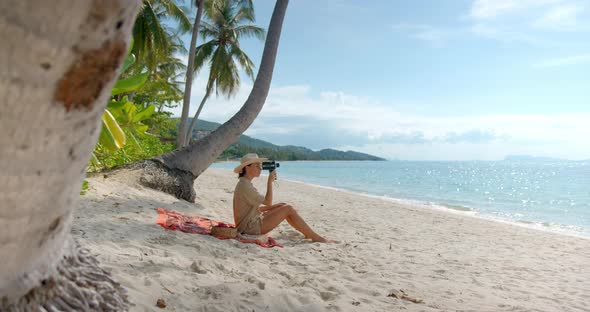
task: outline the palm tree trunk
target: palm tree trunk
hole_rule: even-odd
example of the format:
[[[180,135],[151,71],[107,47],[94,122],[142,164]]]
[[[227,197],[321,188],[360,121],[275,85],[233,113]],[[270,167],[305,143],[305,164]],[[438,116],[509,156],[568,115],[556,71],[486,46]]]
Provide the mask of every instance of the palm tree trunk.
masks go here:
[[[197,120],[203,108],[205,103],[210,95],[210,94],[212,90],[212,86],[208,86],[205,94],[200,104],[196,113],[195,114],[187,133],[185,142],[184,143],[185,146],[189,144],[192,137],[192,134],[197,122]]]
[[[115,0],[59,0],[53,1],[21,0],[17,1],[0,1],[0,36],[4,41],[0,48],[0,164],[0,311],[107,310],[126,310],[128,303],[123,289],[98,267],[96,261],[73,242],[70,233],[71,225],[85,170],[100,132],[100,119],[126,53],[134,20],[141,1]],[[86,286],[76,285],[76,281],[85,280]]]
[[[184,95],[181,119],[178,132],[177,143],[177,148],[185,146],[186,128],[186,124],[188,119],[190,107],[190,100],[194,69],[194,61],[199,27],[203,10],[203,2],[206,0],[194,0],[198,6],[197,13],[193,27],[192,37],[190,45],[186,76]]]
[[[163,155],[154,159],[163,164],[166,168],[187,173],[196,179],[229,145],[237,141],[239,137],[253,122],[261,110],[268,94],[271,82],[284,18],[288,4],[288,0],[277,0],[269,26],[260,67],[250,95],[240,110],[228,121],[207,136],[186,147]],[[184,187],[192,193],[184,194],[173,193],[189,201],[194,201],[195,195],[191,183],[190,188]],[[164,187],[159,189],[167,191]]]

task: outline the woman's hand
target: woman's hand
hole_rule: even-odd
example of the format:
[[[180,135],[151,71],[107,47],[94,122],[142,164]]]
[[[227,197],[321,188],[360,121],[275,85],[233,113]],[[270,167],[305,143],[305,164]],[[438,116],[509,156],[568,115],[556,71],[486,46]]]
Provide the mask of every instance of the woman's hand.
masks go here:
[[[270,172],[268,179],[269,184],[270,183],[276,180],[277,180],[277,173],[275,169],[274,171]]]

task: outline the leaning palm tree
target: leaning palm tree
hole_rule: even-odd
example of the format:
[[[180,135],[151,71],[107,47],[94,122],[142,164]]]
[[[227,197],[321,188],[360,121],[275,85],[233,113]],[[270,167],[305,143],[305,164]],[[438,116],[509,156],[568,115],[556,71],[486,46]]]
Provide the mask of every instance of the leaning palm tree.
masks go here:
[[[184,96],[177,140],[177,147],[179,148],[185,146],[184,142],[187,134],[187,128],[186,126],[188,119],[190,107],[190,102],[193,78],[195,59],[196,45],[199,33],[199,29],[202,15],[206,6],[212,7],[216,3],[220,1],[226,1],[224,0],[194,0],[194,4],[198,7],[194,24],[192,34],[189,50],[189,55],[186,74]],[[253,12],[253,5],[252,0],[233,0],[232,2]]]
[[[100,132],[100,121],[121,63],[126,56],[134,20],[141,2],[137,0],[62,0],[58,1],[20,0],[16,1],[0,1],[0,37],[4,39],[0,49],[0,143],[0,292],[0,311],[123,311],[128,309],[128,300],[124,289],[105,271],[99,267],[97,261],[74,242],[70,233],[74,210],[77,205],[84,172]]]
[[[269,91],[284,17],[289,0],[277,0],[269,26],[259,70],[249,96],[239,111],[225,123],[205,137],[185,147],[144,162],[138,165],[144,171],[144,175],[139,179],[142,184],[174,195],[179,198],[194,202],[196,195],[193,185],[195,179],[230,145],[236,141],[239,137],[252,123],[258,115],[264,104]]]
[[[253,7],[236,1],[228,0],[206,2],[204,10],[206,20],[201,23],[201,33],[204,38],[212,39],[196,48],[194,69],[196,73],[208,62],[209,76],[207,82],[205,94],[197,110],[186,135],[184,146],[189,145],[192,133],[204,105],[214,89],[216,90],[216,95],[222,94],[229,98],[238,91],[240,84],[239,67],[243,69],[247,76],[254,80],[254,63],[240,47],[239,40],[248,37],[254,37],[264,41],[265,33],[264,29],[254,25],[245,23],[255,22]]]

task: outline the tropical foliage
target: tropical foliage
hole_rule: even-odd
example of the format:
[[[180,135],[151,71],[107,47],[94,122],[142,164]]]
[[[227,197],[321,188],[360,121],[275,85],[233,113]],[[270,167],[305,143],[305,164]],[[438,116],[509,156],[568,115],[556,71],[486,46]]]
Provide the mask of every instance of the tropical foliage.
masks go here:
[[[134,25],[133,34],[134,43],[132,53],[137,56],[137,60],[128,72],[124,73],[123,77],[143,72],[149,72],[149,79],[143,86],[134,92],[130,93],[130,97],[136,104],[149,105],[155,105],[157,111],[162,111],[166,108],[176,107],[183,96],[181,85],[183,84],[182,75],[186,70],[186,65],[179,57],[188,53],[180,36],[191,30],[191,23],[185,12],[186,9],[178,6],[172,0],[145,0]],[[164,24],[164,21],[176,21],[177,29],[172,29],[169,22]]]
[[[166,59],[173,55],[178,46],[182,46],[182,42],[178,36],[187,32],[192,28],[191,23],[183,8],[177,6],[175,2],[171,0],[143,0],[143,4],[139,12],[134,25],[133,34],[134,46],[132,52],[137,56],[139,61],[137,64],[140,67],[146,66],[150,72],[157,71],[159,65]],[[167,18],[177,21],[178,28],[174,31],[165,25],[162,21]]]
[[[168,153],[176,147],[174,143],[179,132],[177,119],[171,117],[165,110],[176,106],[183,98],[182,82],[187,66],[177,57],[187,53],[179,36],[190,28],[190,23],[183,10],[172,1],[158,0],[144,0],[142,8],[135,23],[133,44],[118,81],[113,89],[111,98],[103,117],[103,129],[88,169],[94,171],[106,169]],[[193,71],[197,73],[206,66],[209,70],[207,93],[201,104],[200,109],[212,93],[230,97],[238,91],[240,84],[240,70],[253,80],[255,67],[252,61],[240,47],[240,40],[249,37],[263,39],[266,33],[263,29],[252,24],[255,20],[252,2],[248,0],[204,0],[193,2],[197,5],[201,4],[205,19],[201,22],[200,33],[205,42],[197,47],[193,55],[195,60]],[[233,145],[220,158],[237,157],[253,146]],[[260,150],[281,159],[299,159],[300,155],[292,155],[285,151],[275,152]],[[170,29],[162,20],[176,20],[178,25],[176,29]]]
[[[144,0],[135,22],[133,30],[133,43],[121,74],[111,93],[111,98],[103,115],[103,127],[89,166],[89,170],[99,170],[116,166],[169,152],[173,147],[166,136],[177,135],[174,126],[169,120],[169,114],[162,112],[166,108],[174,108],[182,98],[181,77],[186,68],[179,56],[187,53],[180,35],[191,29],[191,23],[184,10],[172,0]],[[167,20],[176,20],[177,28],[173,29],[163,22]],[[147,132],[150,126],[165,136]]]
[[[141,122],[151,117],[155,110],[155,106],[151,105],[144,107],[138,106],[130,101],[127,96],[120,97],[122,94],[132,92],[136,90],[146,82],[148,78],[148,73],[142,73],[123,79],[119,79],[111,91],[111,98],[102,117],[102,129],[94,152],[90,163],[93,169],[96,170],[101,167],[105,159],[109,156],[111,152],[115,152],[124,147],[130,138],[140,150],[142,150],[136,137],[145,135],[148,127]],[[124,63],[122,71],[125,72],[132,66],[135,61],[135,55],[129,54]]]

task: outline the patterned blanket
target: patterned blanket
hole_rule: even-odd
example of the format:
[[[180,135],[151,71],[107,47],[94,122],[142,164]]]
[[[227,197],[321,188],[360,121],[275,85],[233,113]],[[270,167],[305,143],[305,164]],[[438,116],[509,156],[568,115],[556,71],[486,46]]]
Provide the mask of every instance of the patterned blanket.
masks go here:
[[[156,223],[168,230],[176,230],[187,233],[192,233],[206,235],[211,235],[211,226],[234,227],[234,225],[198,216],[188,216],[181,213],[161,208],[157,208],[158,215]],[[266,248],[277,247],[283,248],[283,245],[277,243],[272,237],[268,237],[268,243],[262,243],[255,239],[249,239],[237,236],[239,237],[232,238],[244,243],[254,243]],[[221,237],[216,237],[219,239],[226,239]]]

